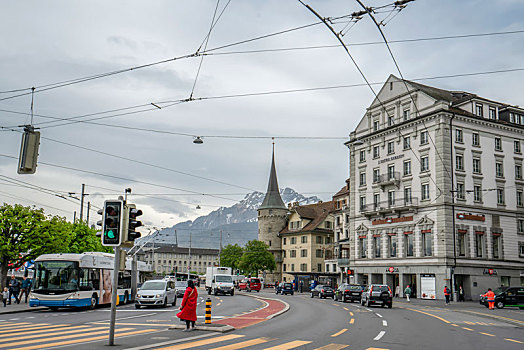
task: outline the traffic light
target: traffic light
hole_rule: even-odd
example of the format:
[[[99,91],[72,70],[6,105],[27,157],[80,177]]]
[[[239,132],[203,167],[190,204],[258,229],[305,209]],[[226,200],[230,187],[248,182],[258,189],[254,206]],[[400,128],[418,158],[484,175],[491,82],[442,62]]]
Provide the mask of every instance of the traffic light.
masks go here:
[[[38,152],[40,141],[40,132],[34,131],[34,127],[30,126],[24,126],[24,132],[22,138],[19,160],[18,169],[18,174],[35,174],[37,165]]]
[[[134,242],[137,238],[141,237],[141,233],[134,230],[142,225],[142,222],[137,220],[138,216],[142,215],[142,211],[140,209],[136,209],[136,204],[127,204],[125,210],[124,218],[125,222],[124,226],[125,234],[124,232],[125,237],[124,242]]]
[[[98,212],[98,213],[103,215],[102,221],[97,223],[97,224],[102,226],[102,245],[107,246],[120,246],[122,234],[121,229],[123,225],[122,220],[122,214],[124,205],[122,200],[106,200],[104,203],[104,208]]]

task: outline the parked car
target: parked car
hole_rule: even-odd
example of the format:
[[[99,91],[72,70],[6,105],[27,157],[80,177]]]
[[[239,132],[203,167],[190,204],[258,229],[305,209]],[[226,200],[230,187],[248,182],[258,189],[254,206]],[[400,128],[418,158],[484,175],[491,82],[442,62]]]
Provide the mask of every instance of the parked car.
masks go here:
[[[383,307],[388,306],[388,308],[392,308],[393,296],[391,290],[388,285],[376,284],[367,285],[361,296],[361,305],[365,305],[369,307],[370,305],[375,304],[379,304]]]
[[[329,297],[334,299],[334,291],[330,286],[322,285],[318,285],[313,289],[311,291],[311,298],[317,296],[320,298],[325,298]]]
[[[520,310],[524,309],[524,287],[501,287],[493,291],[495,295],[495,307],[501,309],[508,306],[513,307],[519,307]],[[487,298],[481,295],[480,298],[480,304],[488,307]]]
[[[259,292],[260,292],[261,288],[261,286],[260,279],[256,278],[247,278],[240,282],[239,281],[238,288],[240,290],[244,290],[248,292],[250,292],[253,290]]]
[[[361,296],[362,292],[365,288],[365,285],[352,284],[342,283],[339,287],[335,292],[335,301],[341,301],[345,302],[349,301],[352,302],[361,300]]]
[[[138,309],[144,306],[158,306],[167,307],[168,304],[176,305],[177,298],[175,286],[175,282],[164,280],[151,280],[144,282],[140,289],[137,293],[135,300],[135,307]]]
[[[177,297],[183,297],[184,294],[186,289],[188,286],[188,282],[186,281],[176,281],[175,284],[176,293]]]

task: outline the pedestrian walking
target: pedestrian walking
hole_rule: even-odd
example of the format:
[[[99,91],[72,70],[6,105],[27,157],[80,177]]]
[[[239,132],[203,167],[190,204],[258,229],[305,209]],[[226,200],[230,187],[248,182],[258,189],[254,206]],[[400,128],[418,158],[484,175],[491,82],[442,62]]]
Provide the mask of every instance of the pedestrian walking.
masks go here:
[[[445,301],[446,305],[449,305],[450,302],[450,298],[451,292],[450,288],[447,287],[447,284],[444,288]]]
[[[299,292],[302,293],[303,291],[303,280],[300,280],[299,285]]]
[[[188,286],[185,291],[182,302],[181,301],[180,312],[176,316],[182,320],[186,322],[186,327],[185,332],[193,331],[195,328],[195,323],[197,319],[196,311],[197,303],[198,293],[196,289],[192,280],[188,280]]]
[[[464,291],[462,285],[460,285],[459,288],[459,296],[458,301],[460,302],[464,302],[465,300]]]
[[[409,285],[408,284],[404,291],[404,293],[406,296],[407,302],[410,302],[410,298],[412,291]]]
[[[2,300],[5,308],[7,306],[7,302],[9,297],[9,292],[7,287],[4,287],[4,289],[2,293]]]
[[[25,276],[24,275],[21,285],[21,291],[19,296],[19,300],[22,300],[22,296],[26,295],[25,296],[25,303],[27,303],[28,297],[31,287],[32,283],[31,279],[30,279]]]
[[[11,299],[13,295],[15,297],[15,301],[18,305],[20,302],[18,295],[20,291],[20,282],[14,277],[16,276],[12,274],[11,279],[9,282],[9,293],[8,304],[11,304]]]
[[[488,292],[486,294],[482,295],[487,298],[487,300],[489,307],[490,310],[494,310],[495,299],[495,295],[491,288],[488,288]]]
[[[400,293],[400,285],[397,285],[395,289],[395,297],[399,297]]]

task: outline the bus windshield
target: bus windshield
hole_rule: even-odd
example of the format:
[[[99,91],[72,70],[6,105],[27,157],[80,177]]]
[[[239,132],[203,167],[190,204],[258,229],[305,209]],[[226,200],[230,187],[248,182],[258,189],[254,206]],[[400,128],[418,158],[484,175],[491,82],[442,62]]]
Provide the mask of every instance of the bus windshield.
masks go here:
[[[70,261],[40,261],[35,263],[35,278],[33,291],[37,292],[69,292],[78,290],[78,263]]]

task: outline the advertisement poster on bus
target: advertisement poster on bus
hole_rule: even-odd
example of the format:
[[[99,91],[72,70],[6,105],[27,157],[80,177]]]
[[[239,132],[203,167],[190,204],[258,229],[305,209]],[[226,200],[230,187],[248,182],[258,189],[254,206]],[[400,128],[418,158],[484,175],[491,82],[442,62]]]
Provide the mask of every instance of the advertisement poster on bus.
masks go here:
[[[435,276],[431,274],[425,274],[421,275],[421,298],[424,299],[435,299],[436,297]]]
[[[111,270],[104,269],[102,270],[103,276],[103,287],[101,301],[100,303],[103,304],[107,303],[111,303],[112,289],[113,271]]]

